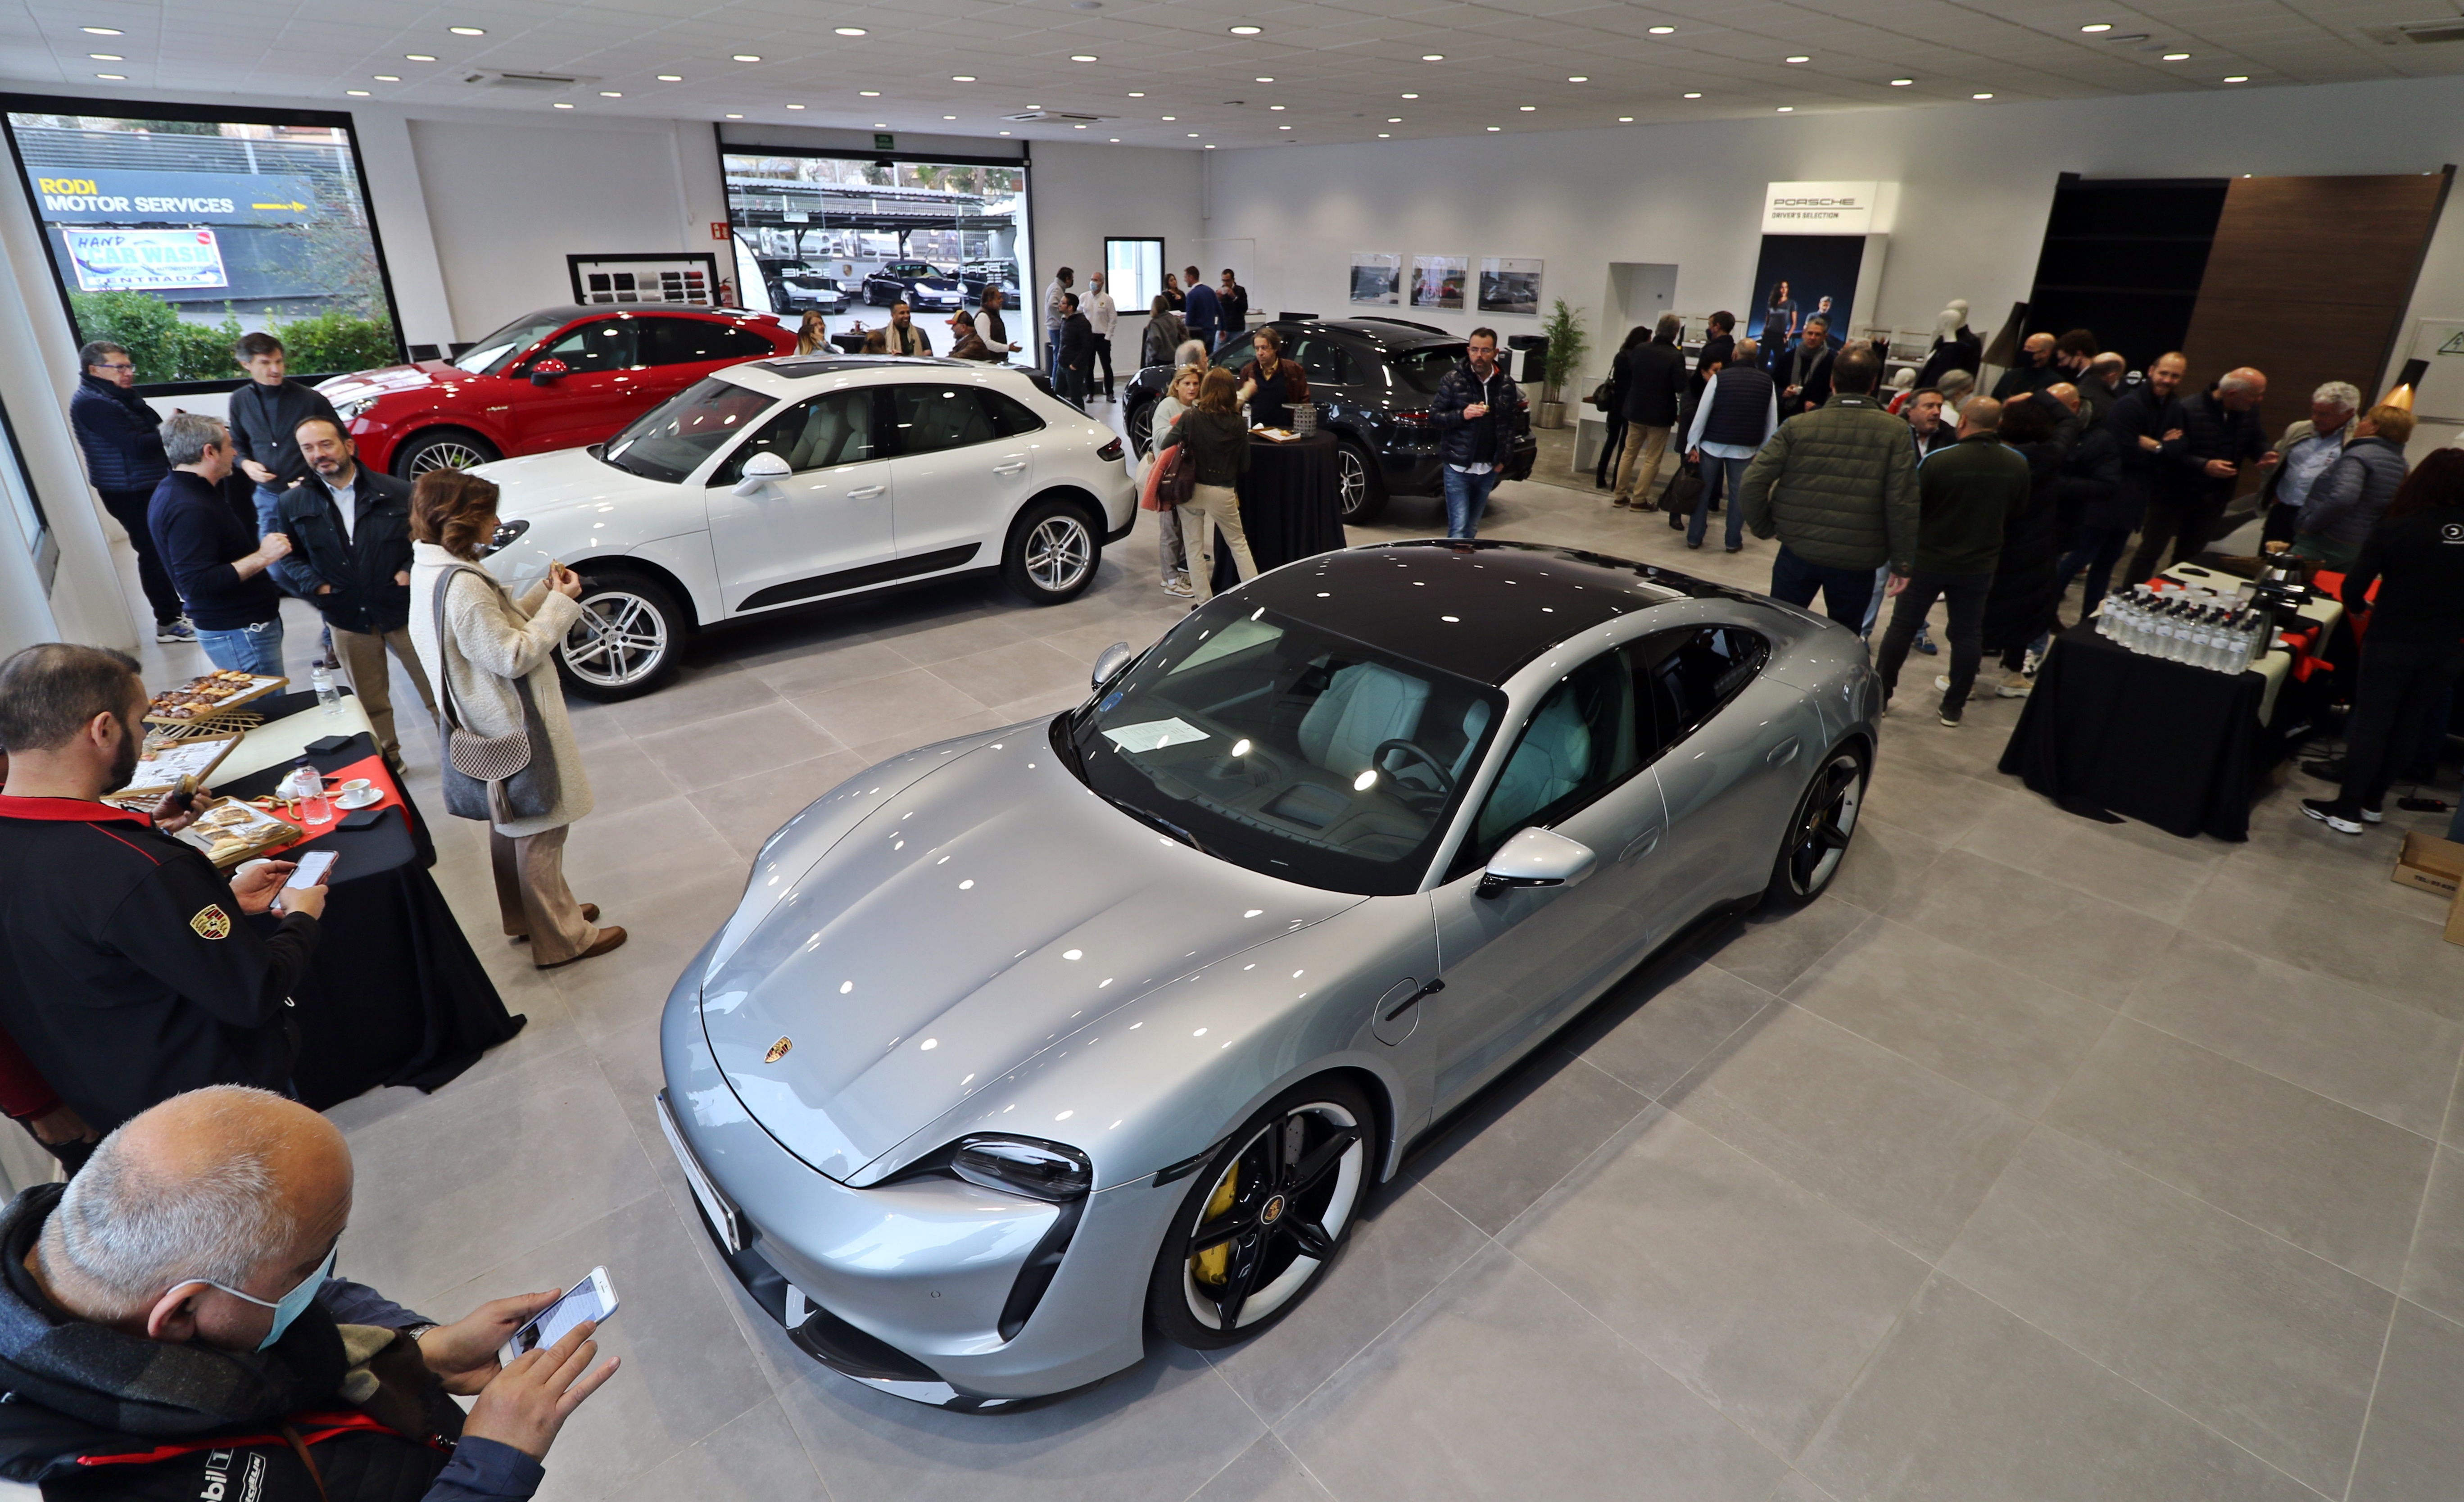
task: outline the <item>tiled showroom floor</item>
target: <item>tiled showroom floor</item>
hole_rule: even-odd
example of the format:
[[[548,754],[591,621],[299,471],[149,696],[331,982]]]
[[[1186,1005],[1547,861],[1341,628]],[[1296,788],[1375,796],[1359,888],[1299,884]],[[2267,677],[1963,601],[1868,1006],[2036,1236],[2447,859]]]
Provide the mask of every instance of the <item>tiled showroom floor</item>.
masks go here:
[[[1801,913],[1713,927],[1635,977],[1411,1161],[1305,1311],[1266,1337],[1211,1359],[1171,1349],[1088,1395],[1021,1416],[960,1418],[876,1395],[812,1364],[742,1297],[711,1250],[652,1116],[658,1006],[679,968],[736,902],[757,842],[796,807],[880,755],[1071,703],[1107,642],[1151,640],[1180,609],[1157,589],[1145,522],[1079,602],[1036,611],[987,584],[957,584],[710,639],[675,688],[622,707],[575,706],[599,808],[572,836],[572,885],[634,936],[620,954],[543,976],[497,937],[480,828],[440,820],[438,877],[527,1030],[433,1097],[391,1090],[340,1107],[361,1171],[342,1270],[439,1316],[606,1264],[625,1299],[605,1338],[627,1368],[576,1416],[552,1454],[544,1495],[560,1499],[1237,1499],[1647,1498],[1687,1502],[1893,1498],[2454,1499],[2464,1477],[2464,950],[2440,942],[2435,900],[2387,880],[2404,816],[2353,840],[2301,818],[2297,784],[2269,796],[2241,847],[2070,818],[1991,769],[2018,705],[1986,700],[1954,731],[1915,717],[1889,722],[1863,826],[1834,893]],[[1593,491],[1529,483],[1501,490],[1492,535],[1579,543],[1760,585],[1771,545],[1689,554],[1660,518],[1614,514]],[[437,810],[433,735],[404,717],[415,794]],[[1409,500],[1355,539],[1428,534],[1436,506]],[[314,637],[295,604],[294,658]]]

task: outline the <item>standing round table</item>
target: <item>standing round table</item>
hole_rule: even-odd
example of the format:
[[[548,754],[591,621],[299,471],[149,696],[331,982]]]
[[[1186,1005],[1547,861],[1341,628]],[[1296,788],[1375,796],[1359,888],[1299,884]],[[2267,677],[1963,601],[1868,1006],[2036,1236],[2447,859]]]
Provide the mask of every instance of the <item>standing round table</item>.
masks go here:
[[[1346,547],[1336,467],[1337,440],[1331,432],[1322,431],[1312,436],[1283,442],[1251,435],[1248,471],[1239,480],[1237,496],[1247,542],[1260,573],[1302,558]],[[1213,587],[1218,594],[1235,587],[1240,580],[1228,548],[1216,549]]]

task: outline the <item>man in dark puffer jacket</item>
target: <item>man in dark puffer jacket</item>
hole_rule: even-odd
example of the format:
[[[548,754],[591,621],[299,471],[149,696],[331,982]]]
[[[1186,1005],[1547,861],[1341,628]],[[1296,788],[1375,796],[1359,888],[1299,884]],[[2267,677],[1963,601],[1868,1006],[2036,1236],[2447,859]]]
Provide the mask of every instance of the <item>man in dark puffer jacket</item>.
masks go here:
[[[0,1209],[0,1476],[40,1484],[47,1498],[259,1502],[519,1502],[539,1487],[542,1458],[567,1415],[614,1371],[613,1359],[594,1369],[590,1323],[498,1370],[497,1348],[557,1292],[495,1300],[452,1326],[439,1326],[330,1273],[352,1200],[350,1155],[338,1130],[307,1108],[260,1090],[221,1086],[172,1097],[114,1131],[72,1183],[37,1185]],[[478,1395],[467,1419],[448,1393]]]
[[[182,603],[152,539],[146,517],[153,490],[169,469],[159,430],[160,420],[149,404],[133,390],[137,373],[132,356],[119,344],[98,340],[80,349],[81,379],[70,405],[71,425],[86,459],[89,478],[112,517],[121,524],[138,558],[141,585],[155,619],[158,644],[194,641],[194,630],[186,622]]]
[[[1770,593],[1787,603],[1808,607],[1818,591],[1830,617],[1857,630],[1863,623],[1879,567],[1887,562],[1898,574],[1911,571],[1920,528],[1917,465],[1906,424],[1884,410],[1872,395],[1881,365],[1869,347],[1857,345],[1840,352],[1831,369],[1835,394],[1821,408],[1784,421],[1747,470],[1740,497],[1748,524],[1758,538],[1780,537]]]

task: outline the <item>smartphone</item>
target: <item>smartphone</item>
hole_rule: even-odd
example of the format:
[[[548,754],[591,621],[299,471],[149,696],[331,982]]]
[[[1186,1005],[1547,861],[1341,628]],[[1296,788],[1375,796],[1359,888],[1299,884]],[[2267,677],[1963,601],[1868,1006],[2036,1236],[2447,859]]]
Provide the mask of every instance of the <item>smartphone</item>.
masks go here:
[[[619,1304],[605,1266],[596,1268],[551,1306],[519,1329],[500,1349],[499,1361],[509,1363],[524,1352],[553,1344],[584,1319],[603,1322],[614,1313]]]
[[[315,887],[323,883],[328,872],[339,857],[339,852],[330,850],[309,852],[299,860],[294,872],[285,884],[286,888],[302,890]]]

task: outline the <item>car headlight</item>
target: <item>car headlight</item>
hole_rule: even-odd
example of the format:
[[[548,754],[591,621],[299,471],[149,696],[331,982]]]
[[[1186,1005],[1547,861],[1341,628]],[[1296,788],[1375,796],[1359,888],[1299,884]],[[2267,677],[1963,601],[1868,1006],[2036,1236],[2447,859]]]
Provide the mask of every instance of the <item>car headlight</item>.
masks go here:
[[[502,550],[520,539],[530,528],[532,524],[527,519],[501,522],[493,534],[488,543],[481,550],[481,557],[490,556]]]
[[[1042,1139],[996,1135],[978,1135],[964,1138],[913,1164],[894,1177],[900,1180],[943,1174],[990,1189],[1056,1204],[1070,1204],[1084,1199],[1091,1188],[1093,1175],[1089,1160],[1079,1150]]]
[[[370,393],[334,404],[336,414],[346,424],[355,420],[369,409],[378,400],[378,393]]]

